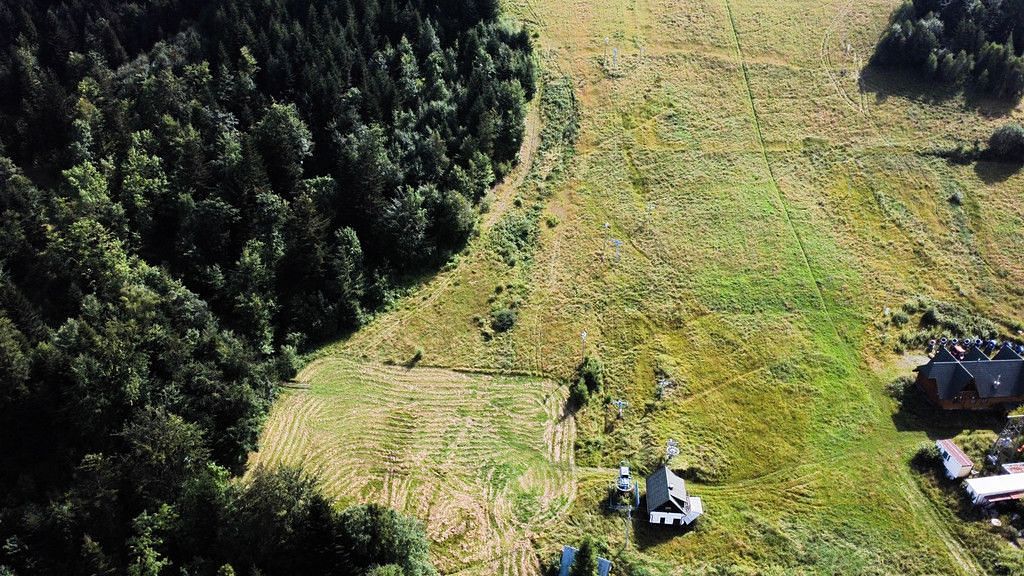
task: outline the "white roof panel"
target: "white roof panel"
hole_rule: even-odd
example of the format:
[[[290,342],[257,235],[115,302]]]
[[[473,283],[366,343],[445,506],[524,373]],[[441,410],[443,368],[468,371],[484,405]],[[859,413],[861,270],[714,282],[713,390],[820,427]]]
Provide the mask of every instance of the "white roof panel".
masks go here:
[[[682,520],[684,524],[690,524],[700,516],[703,514],[704,510],[701,498],[697,497],[689,497],[690,511]]]
[[[703,514],[704,510],[702,501],[700,497],[691,497],[690,500],[691,509],[691,513],[698,515]]]
[[[979,496],[993,496],[1015,492],[1024,492],[1024,473],[1016,473],[970,479],[965,482],[971,491]]]

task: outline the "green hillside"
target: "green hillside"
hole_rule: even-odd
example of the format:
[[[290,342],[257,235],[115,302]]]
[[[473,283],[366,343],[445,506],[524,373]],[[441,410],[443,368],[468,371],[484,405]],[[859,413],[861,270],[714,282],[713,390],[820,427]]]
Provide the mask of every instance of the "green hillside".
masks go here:
[[[703,0],[580,2],[509,1],[506,8],[533,30],[543,70],[539,154],[526,145],[521,154],[533,162],[528,176],[497,189],[479,235],[458,259],[350,337],[321,351],[323,357],[399,364],[416,355],[428,366],[543,375],[567,382],[581,357],[580,331],[587,331],[586,351],[604,361],[606,395],[629,401],[623,421],[598,400],[576,414],[575,499],[555,524],[538,525],[533,573],[585,533],[600,535],[623,569],[682,574],[983,574],[1021,567],[1021,553],[978,522],[965,528],[929,479],[908,463],[920,444],[936,433],[955,433],[968,424],[902,419],[885,387],[908,372],[922,352],[914,324],[929,303],[950,303],[993,321],[1006,337],[1018,328],[1024,274],[1021,177],[1011,167],[993,163],[951,164],[934,153],[986,138],[994,128],[1021,113],[1001,103],[936,91],[910,73],[865,67],[898,2]],[[600,507],[615,467],[623,458],[642,471],[652,469],[669,437],[681,441],[682,453],[673,465],[689,470],[691,492],[704,498],[707,512],[696,532],[675,537],[639,526],[626,547],[622,520]],[[566,122],[551,93],[570,85],[581,117],[574,153],[549,142]],[[538,235],[515,245],[517,258],[505,258],[510,221],[536,222]],[[501,309],[515,310],[515,325],[495,332],[491,321]],[[659,376],[676,382],[660,399],[655,392]],[[312,389],[331,376],[312,365]]]

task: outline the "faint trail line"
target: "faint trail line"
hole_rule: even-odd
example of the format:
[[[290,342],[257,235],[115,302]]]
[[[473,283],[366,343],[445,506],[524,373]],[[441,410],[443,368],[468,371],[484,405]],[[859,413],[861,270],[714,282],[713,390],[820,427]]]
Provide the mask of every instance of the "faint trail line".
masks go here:
[[[512,201],[514,194],[523,184],[532,171],[535,157],[540,145],[540,133],[542,121],[540,113],[540,101],[544,87],[541,82],[530,106],[524,124],[523,141],[518,154],[519,162],[512,172],[493,187],[492,192],[494,200],[490,210],[481,220],[481,230],[485,231],[492,227],[507,210]]]
[[[757,137],[773,189],[783,210],[786,221],[799,247],[805,268],[813,283],[822,310],[842,350],[852,362],[857,363],[857,353],[840,334],[811,264],[803,239],[793,221],[789,207],[781,190],[773,167],[769,159],[760,121],[754,100],[748,67],[744,58],[734,15],[729,0],[724,0],[728,13],[737,55],[740,63]],[[900,490],[911,506],[925,516],[946,548],[950,561],[956,565],[960,573],[969,576],[979,576],[985,573],[974,557],[963,545],[955,534],[950,533],[945,521],[938,515],[933,505],[917,488],[905,470],[899,470],[901,477]],[[751,485],[763,486],[765,482],[782,481],[781,477],[771,474],[746,482]],[[821,475],[821,463],[817,462],[808,474],[799,478],[798,482]],[[729,486],[722,489],[725,494],[737,487]]]
[[[844,342],[839,332],[830,309],[829,309],[808,256],[803,239],[794,223],[788,206],[782,193],[773,168],[769,159],[758,113],[754,101],[748,69],[743,54],[736,24],[730,1],[724,0],[728,14],[737,56],[740,64],[762,158],[767,169],[771,184],[776,196],[782,207],[786,222],[798,245],[806,270],[812,281],[821,309],[825,314],[832,329],[839,341]]]
[[[840,22],[847,17],[853,6],[852,1],[848,1],[839,11],[839,12],[826,29],[823,35],[819,51],[821,64],[836,92],[856,113],[866,114],[862,100],[858,103],[852,98],[842,86],[841,82],[834,69],[831,57],[829,46],[833,35]]]

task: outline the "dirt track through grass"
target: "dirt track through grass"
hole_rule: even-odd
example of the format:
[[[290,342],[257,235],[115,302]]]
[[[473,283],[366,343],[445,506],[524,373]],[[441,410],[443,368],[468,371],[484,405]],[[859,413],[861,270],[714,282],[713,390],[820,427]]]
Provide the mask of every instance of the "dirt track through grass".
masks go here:
[[[968,576],[983,576],[985,572],[973,556],[958,539],[953,536],[945,526],[943,521],[935,512],[933,508],[934,504],[921,494],[921,492],[907,471],[900,471],[900,489],[909,502],[929,516],[936,531],[946,547],[950,555],[954,560],[959,573]]]

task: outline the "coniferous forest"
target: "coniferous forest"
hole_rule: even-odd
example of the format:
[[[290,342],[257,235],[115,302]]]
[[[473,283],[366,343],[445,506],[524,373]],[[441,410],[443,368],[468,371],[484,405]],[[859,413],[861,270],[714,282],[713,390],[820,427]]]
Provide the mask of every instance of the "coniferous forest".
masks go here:
[[[431,574],[424,535],[415,522],[374,505],[337,510],[310,479],[293,470],[259,470],[246,482],[231,481],[243,468],[280,379],[294,375],[296,354],[358,325],[367,313],[383,305],[405,277],[432,269],[463,246],[476,225],[476,203],[515,160],[523,135],[525,104],[535,93],[530,37],[499,18],[498,0],[4,0],[0,2],[0,507],[0,574]]]
[[[1016,0],[914,0],[904,3],[893,15],[891,24],[879,41],[873,59],[876,64],[914,69],[926,77],[954,86],[966,86],[980,93],[1017,101],[1024,93],[1024,2]]]

